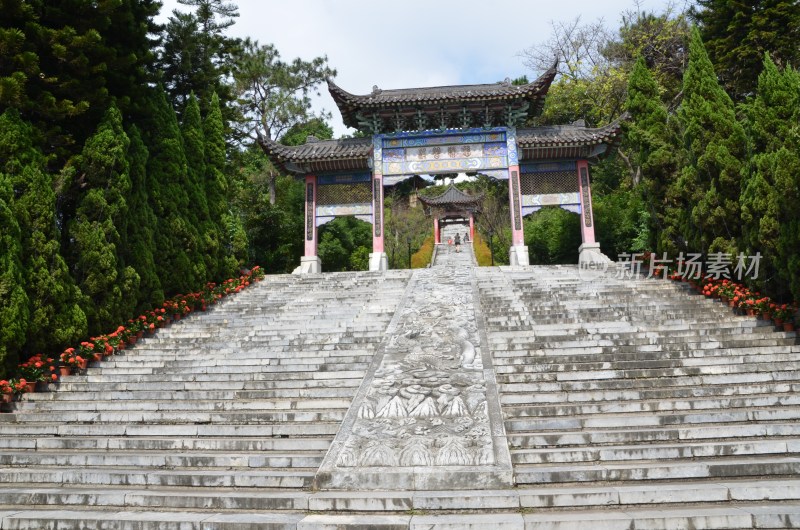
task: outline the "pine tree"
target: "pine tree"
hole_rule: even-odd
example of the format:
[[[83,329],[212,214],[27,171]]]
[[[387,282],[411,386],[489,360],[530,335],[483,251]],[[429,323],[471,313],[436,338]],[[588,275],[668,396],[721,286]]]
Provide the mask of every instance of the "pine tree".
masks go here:
[[[131,188],[127,153],[130,142],[122,127],[122,119],[119,111],[113,103],[94,135],[88,139],[75,166],[78,173],[78,180],[84,189],[74,220],[70,224],[70,235],[73,242],[73,261],[76,280],[85,297],[83,307],[89,321],[89,331],[94,334],[108,330],[131,316],[136,305],[136,295],[139,285],[139,277],[133,268],[124,265],[121,259],[121,238],[119,228],[128,213],[126,200]]]
[[[634,182],[641,193],[648,209],[649,216],[650,247],[660,252],[675,254],[679,249],[673,240],[679,228],[674,222],[679,218],[676,214],[674,206],[666,203],[666,190],[675,178],[676,164],[673,147],[670,141],[667,108],[662,104],[658,84],[641,57],[635,64],[629,78],[627,102],[626,107],[631,116],[625,140],[626,146],[631,152],[631,163],[635,170]]]
[[[682,202],[682,207],[691,210],[688,221],[682,229],[691,250],[703,252],[717,252],[736,253],[738,239],[740,235],[740,217],[739,202],[742,161],[745,157],[745,138],[742,126],[737,122],[732,101],[720,86],[697,29],[693,29],[690,41],[689,60],[683,83],[683,99],[677,113],[682,126],[687,160],[676,183],[675,194]]]
[[[3,324],[0,328],[0,378],[5,377],[19,360],[19,353],[25,341],[29,318],[28,299],[24,289],[24,272],[22,264],[22,254],[21,233],[13,211],[13,193],[10,179],[4,174],[0,172],[0,320]]]
[[[127,225],[126,244],[122,251],[125,263],[134,268],[140,278],[138,301],[138,309],[144,310],[161,304],[165,298],[158,275],[154,258],[155,252],[154,236],[157,229],[157,220],[148,200],[147,171],[148,152],[137,127],[133,126],[126,132],[130,140],[128,155],[130,170],[131,189],[128,200],[129,221]]]
[[[159,279],[166,296],[182,292],[190,292],[198,287],[203,275],[204,264],[199,257],[197,228],[190,222],[188,212],[190,207],[189,198],[185,187],[188,169],[178,122],[174,111],[167,101],[163,88],[156,88],[151,95],[149,118],[145,131],[145,142],[150,154],[147,164],[147,185],[152,208],[158,220],[155,235],[155,261]]]

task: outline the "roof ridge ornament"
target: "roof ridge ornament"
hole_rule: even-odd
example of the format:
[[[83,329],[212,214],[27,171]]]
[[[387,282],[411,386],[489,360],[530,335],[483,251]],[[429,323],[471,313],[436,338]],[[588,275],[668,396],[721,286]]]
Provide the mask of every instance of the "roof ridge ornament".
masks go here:
[[[382,93],[382,89],[381,89],[376,85],[374,85],[372,89],[371,95],[378,95]]]

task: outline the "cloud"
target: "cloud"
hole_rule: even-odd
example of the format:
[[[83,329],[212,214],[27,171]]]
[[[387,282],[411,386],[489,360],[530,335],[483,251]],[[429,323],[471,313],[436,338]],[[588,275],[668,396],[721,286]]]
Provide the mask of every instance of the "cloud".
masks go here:
[[[587,22],[602,18],[612,27],[617,27],[621,12],[637,9],[633,0],[562,0],[558,2],[534,0],[406,0],[399,2],[356,0],[238,0],[240,16],[229,31],[232,36],[253,38],[262,43],[273,43],[286,61],[298,57],[307,60],[324,55],[338,72],[336,83],[344,89],[357,94],[369,93],[375,84],[384,89],[464,84],[490,83],[527,74],[530,79],[534,75],[523,65],[519,52],[549,39],[552,21],[569,21],[579,15]],[[349,131],[343,124],[335,104],[323,86],[321,96],[314,99],[315,110],[324,109],[333,113],[332,125],[337,136]],[[670,0],[644,0],[640,9],[661,12]],[[190,9],[174,0],[164,0],[163,19],[177,7],[181,12]]]

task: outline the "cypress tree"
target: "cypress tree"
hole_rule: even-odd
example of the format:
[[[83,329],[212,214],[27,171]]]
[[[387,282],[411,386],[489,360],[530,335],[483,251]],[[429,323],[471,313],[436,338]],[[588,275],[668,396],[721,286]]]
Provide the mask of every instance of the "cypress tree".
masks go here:
[[[127,243],[122,252],[125,262],[134,268],[140,278],[138,304],[140,311],[162,303],[165,297],[159,279],[154,258],[155,252],[154,238],[157,227],[157,220],[148,200],[147,165],[149,154],[137,127],[132,126],[127,133],[130,140],[128,155],[130,170],[131,189],[128,200],[129,219],[126,239]]]
[[[25,341],[29,318],[28,299],[23,287],[24,275],[22,260],[21,232],[13,211],[13,193],[10,180],[7,175],[0,173],[0,323],[0,377],[4,377],[19,362],[19,353]]]
[[[800,76],[791,67],[781,71],[765,53],[763,70],[759,77],[756,99],[745,106],[748,137],[753,154],[743,180],[741,197],[743,244],[749,255],[759,251],[763,256],[761,276],[757,282],[759,287],[766,287],[774,294],[785,298],[791,288],[795,297],[800,296],[799,262],[800,258],[800,238],[798,216],[800,209],[800,176],[800,143],[795,130],[800,114]],[[779,285],[764,285],[764,280],[776,274],[783,280],[784,289]]]
[[[150,154],[147,165],[147,176],[152,208],[158,220],[155,242],[156,252],[155,261],[159,279],[166,295],[193,291],[205,275],[198,273],[198,266],[204,269],[202,261],[193,261],[197,256],[198,239],[197,230],[188,219],[189,197],[185,188],[188,169],[180,131],[175,113],[167,101],[163,88],[159,87],[152,92],[150,112],[144,138]]]
[[[187,213],[189,221],[198,231],[198,253],[197,260],[198,280],[204,283],[213,277],[218,268],[217,263],[219,251],[219,238],[210,222],[209,211],[204,188],[206,174],[205,141],[203,127],[198,100],[192,92],[184,110],[181,130],[187,163],[186,189],[189,200],[190,207]]]
[[[223,117],[218,96],[214,92],[209,107],[209,111],[204,121],[206,168],[205,191],[208,202],[210,219],[215,226],[218,234],[220,247],[218,256],[217,278],[226,278],[234,275],[247,258],[247,239],[241,216],[232,210],[230,203],[230,183],[226,176],[225,138]]]
[[[84,189],[74,220],[70,224],[70,233],[73,244],[74,268],[76,279],[85,297],[83,307],[89,321],[89,332],[95,334],[107,330],[123,321],[131,315],[136,305],[136,295],[139,285],[139,277],[133,268],[124,265],[120,257],[121,236],[118,227],[129,212],[125,198],[130,192],[131,187],[127,155],[129,140],[122,127],[122,119],[118,109],[112,104],[94,135],[88,139],[75,165],[79,181]]]
[[[71,277],[60,248],[60,235],[56,217],[56,197],[51,177],[43,171],[43,157],[34,147],[32,141],[33,134],[31,126],[23,122],[15,111],[7,110],[0,118],[0,142],[5,168],[11,176],[15,193],[13,208],[21,233],[23,267],[25,271],[25,288],[29,301],[30,317],[26,337],[26,349],[28,353],[58,349],[86,334],[86,317],[79,305],[81,294]]]
[[[683,80],[683,99],[677,113],[682,126],[687,160],[676,183],[676,195],[682,202],[682,207],[691,209],[688,221],[682,230],[689,242],[690,249],[702,252],[722,252],[735,254],[740,233],[740,216],[739,201],[742,164],[745,154],[745,136],[742,126],[736,119],[731,99],[720,86],[696,27],[692,32],[689,49],[689,61]]]
[[[666,192],[669,185],[675,178],[676,162],[669,132],[668,113],[660,98],[660,90],[657,82],[640,57],[635,64],[629,78],[626,108],[632,117],[628,125],[625,140],[631,152],[631,161],[638,175],[634,180],[648,207],[649,217],[650,247],[662,252],[676,253],[679,247],[675,243],[675,237],[679,229],[675,222],[679,217],[675,207],[666,203]]]

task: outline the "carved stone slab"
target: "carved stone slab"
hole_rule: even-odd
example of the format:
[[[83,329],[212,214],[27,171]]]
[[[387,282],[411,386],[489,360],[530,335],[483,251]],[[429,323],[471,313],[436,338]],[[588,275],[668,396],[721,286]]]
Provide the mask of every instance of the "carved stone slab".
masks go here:
[[[487,348],[472,267],[466,251],[455,262],[414,272],[403,303],[390,324],[385,338],[315,479],[316,489],[394,489],[407,490],[512,487],[513,477],[491,359]]]

